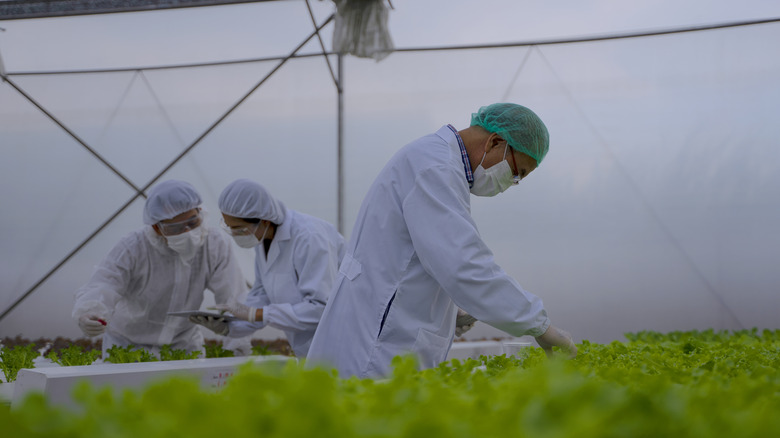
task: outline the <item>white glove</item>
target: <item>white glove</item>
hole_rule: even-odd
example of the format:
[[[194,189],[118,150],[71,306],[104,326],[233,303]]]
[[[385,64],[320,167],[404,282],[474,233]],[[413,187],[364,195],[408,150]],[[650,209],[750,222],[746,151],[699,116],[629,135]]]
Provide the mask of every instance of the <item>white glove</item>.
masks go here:
[[[252,354],[251,334],[250,336],[239,338],[226,338],[222,340],[222,345],[224,349],[233,351],[235,356],[248,356]]]
[[[87,336],[91,337],[100,335],[104,333],[107,323],[105,319],[101,318],[96,315],[92,314],[87,314],[79,317],[78,324],[80,328]]]
[[[456,321],[455,335],[459,337],[466,333],[469,330],[474,327],[475,323],[477,322],[476,318],[475,318],[464,311],[460,309],[458,309]]]
[[[189,315],[189,321],[193,323],[201,325],[212,331],[217,334],[223,336],[227,335],[229,331],[229,323],[223,318],[209,316],[195,315]]]
[[[235,303],[231,304],[217,304],[212,307],[207,308],[215,310],[222,312],[228,312],[237,318],[243,320],[251,322],[255,322],[256,312],[257,314],[257,308],[247,306],[241,303]]]
[[[552,357],[552,346],[558,346],[568,354],[569,358],[574,358],[578,352],[570,334],[551,325],[550,325],[545,333],[535,339],[541,348],[543,348],[548,357]]]

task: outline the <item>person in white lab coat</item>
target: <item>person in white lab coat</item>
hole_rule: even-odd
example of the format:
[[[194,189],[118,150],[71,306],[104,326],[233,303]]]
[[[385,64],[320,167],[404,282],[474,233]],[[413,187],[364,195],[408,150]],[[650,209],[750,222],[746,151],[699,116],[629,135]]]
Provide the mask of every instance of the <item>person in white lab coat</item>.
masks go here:
[[[477,319],[515,336],[530,335],[550,354],[552,346],[563,347],[572,357],[577,350],[568,334],[552,326],[540,298],[526,291],[496,264],[492,253],[482,240],[470,213],[470,195],[494,196],[520,181],[535,169],[548,150],[549,136],[543,122],[530,110],[519,105],[502,103],[483,107],[472,116],[471,126],[460,131],[448,125],[403,147],[385,166],[369,189],[358,214],[336,284],[311,345],[307,362],[309,366],[336,366],[341,376],[374,377],[388,375],[394,355],[416,353],[421,367],[433,367],[445,359],[455,334],[457,311],[461,308]]]
[[[251,180],[239,179],[227,186],[219,197],[219,205],[224,221],[223,227],[241,247],[255,249],[255,283],[244,303],[231,303],[215,306],[215,310],[226,311],[241,319],[229,323],[220,318],[192,317],[192,321],[203,325],[219,334],[231,337],[244,337],[266,326],[278,328],[284,332],[296,357],[305,358],[311,341],[337,276],[339,262],[344,255],[345,247],[344,239],[332,225],[321,219],[288,209],[261,185]]]
[[[78,290],[72,314],[85,334],[89,336],[101,335],[104,358],[108,349],[115,345],[123,347],[131,345],[157,352],[162,345],[170,344],[172,348],[204,352],[203,337],[198,327],[185,318],[166,315],[172,311],[195,310],[201,306],[206,288],[214,293],[216,303],[225,303],[246,290],[246,284],[227,237],[217,229],[203,226],[204,213],[201,209],[201,197],[188,182],[168,180],[153,187],[146,201],[143,214],[144,227],[123,237],[100,263],[88,283]]]

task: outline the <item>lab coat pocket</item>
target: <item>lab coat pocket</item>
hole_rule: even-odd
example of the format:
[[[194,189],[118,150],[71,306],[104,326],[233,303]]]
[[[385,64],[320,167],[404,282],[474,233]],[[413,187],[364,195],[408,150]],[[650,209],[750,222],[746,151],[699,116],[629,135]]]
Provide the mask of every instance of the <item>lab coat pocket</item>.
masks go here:
[[[421,368],[429,368],[434,367],[444,360],[448,351],[451,340],[447,337],[440,336],[432,332],[423,329],[419,329],[412,349],[417,355],[420,361]]]
[[[348,253],[346,253],[341,263],[338,271],[351,281],[358,277],[362,271],[362,265]]]

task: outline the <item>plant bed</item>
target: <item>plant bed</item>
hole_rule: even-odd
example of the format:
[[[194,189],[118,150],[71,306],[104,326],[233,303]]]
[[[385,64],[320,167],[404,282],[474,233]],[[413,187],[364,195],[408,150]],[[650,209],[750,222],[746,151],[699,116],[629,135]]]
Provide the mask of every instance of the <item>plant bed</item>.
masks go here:
[[[183,350],[174,350],[164,345],[156,356],[142,349],[131,346],[125,347],[112,347],[104,360],[100,358],[102,351],[101,339],[93,340],[82,338],[73,340],[61,337],[30,340],[17,336],[3,338],[0,342],[0,367],[3,381],[13,382],[19,370],[39,366],[63,366],[86,365],[105,362],[120,363],[193,359],[201,356],[199,352],[189,353]],[[252,340],[252,355],[271,355],[294,356],[288,342],[282,338],[275,340]],[[206,351],[205,358],[232,357],[234,353],[223,348],[221,340],[207,339],[204,344]]]
[[[49,405],[44,397],[35,394],[10,411],[0,411],[4,434],[15,437],[50,436],[110,437],[216,435],[306,438],[314,436],[363,437],[529,437],[719,437],[724,436],[757,437],[780,436],[780,330],[747,330],[736,332],[643,332],[627,336],[629,341],[599,344],[582,341],[575,360],[547,359],[542,349],[531,347],[523,358],[495,356],[445,362],[436,368],[418,371],[412,358],[395,358],[393,375],[381,380],[340,378],[331,370],[306,368],[294,362],[273,370],[244,366],[218,391],[205,391],[195,379],[173,378],[132,391],[80,386],[74,394],[80,409],[68,410]]]

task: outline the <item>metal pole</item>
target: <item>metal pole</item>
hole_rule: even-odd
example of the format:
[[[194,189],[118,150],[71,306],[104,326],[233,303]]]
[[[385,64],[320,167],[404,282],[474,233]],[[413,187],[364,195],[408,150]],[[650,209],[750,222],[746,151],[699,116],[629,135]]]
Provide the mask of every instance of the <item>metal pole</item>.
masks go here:
[[[13,310],[31,294],[92,239],[140,196],[144,196],[145,192],[172,167],[195,147],[204,138],[235,110],[242,103],[262,85],[304,46],[309,40],[315,36],[318,30],[328,24],[335,16],[331,15],[326,21],[299,45],[258,83],[240,99],[189,146],[183,151],[141,189],[136,188],[129,180],[125,180],[136,189],[136,194],[129,200],[94,232],[41,279],[21,296],[13,304],[0,314],[0,321]],[[89,149],[87,145],[60,123],[5,76],[2,77],[6,81],[25,97],[70,134],[75,139]],[[120,173],[114,172],[121,177]]]
[[[4,80],[6,77],[6,75],[1,53],[0,54],[0,78],[2,78]],[[5,31],[5,29],[4,28],[0,28],[0,31]]]
[[[343,55],[338,53],[337,58],[338,82],[337,81],[338,104],[337,141],[337,227],[339,232],[344,236],[344,190],[343,147],[343,129],[344,125],[343,118],[343,86],[344,82]]]

